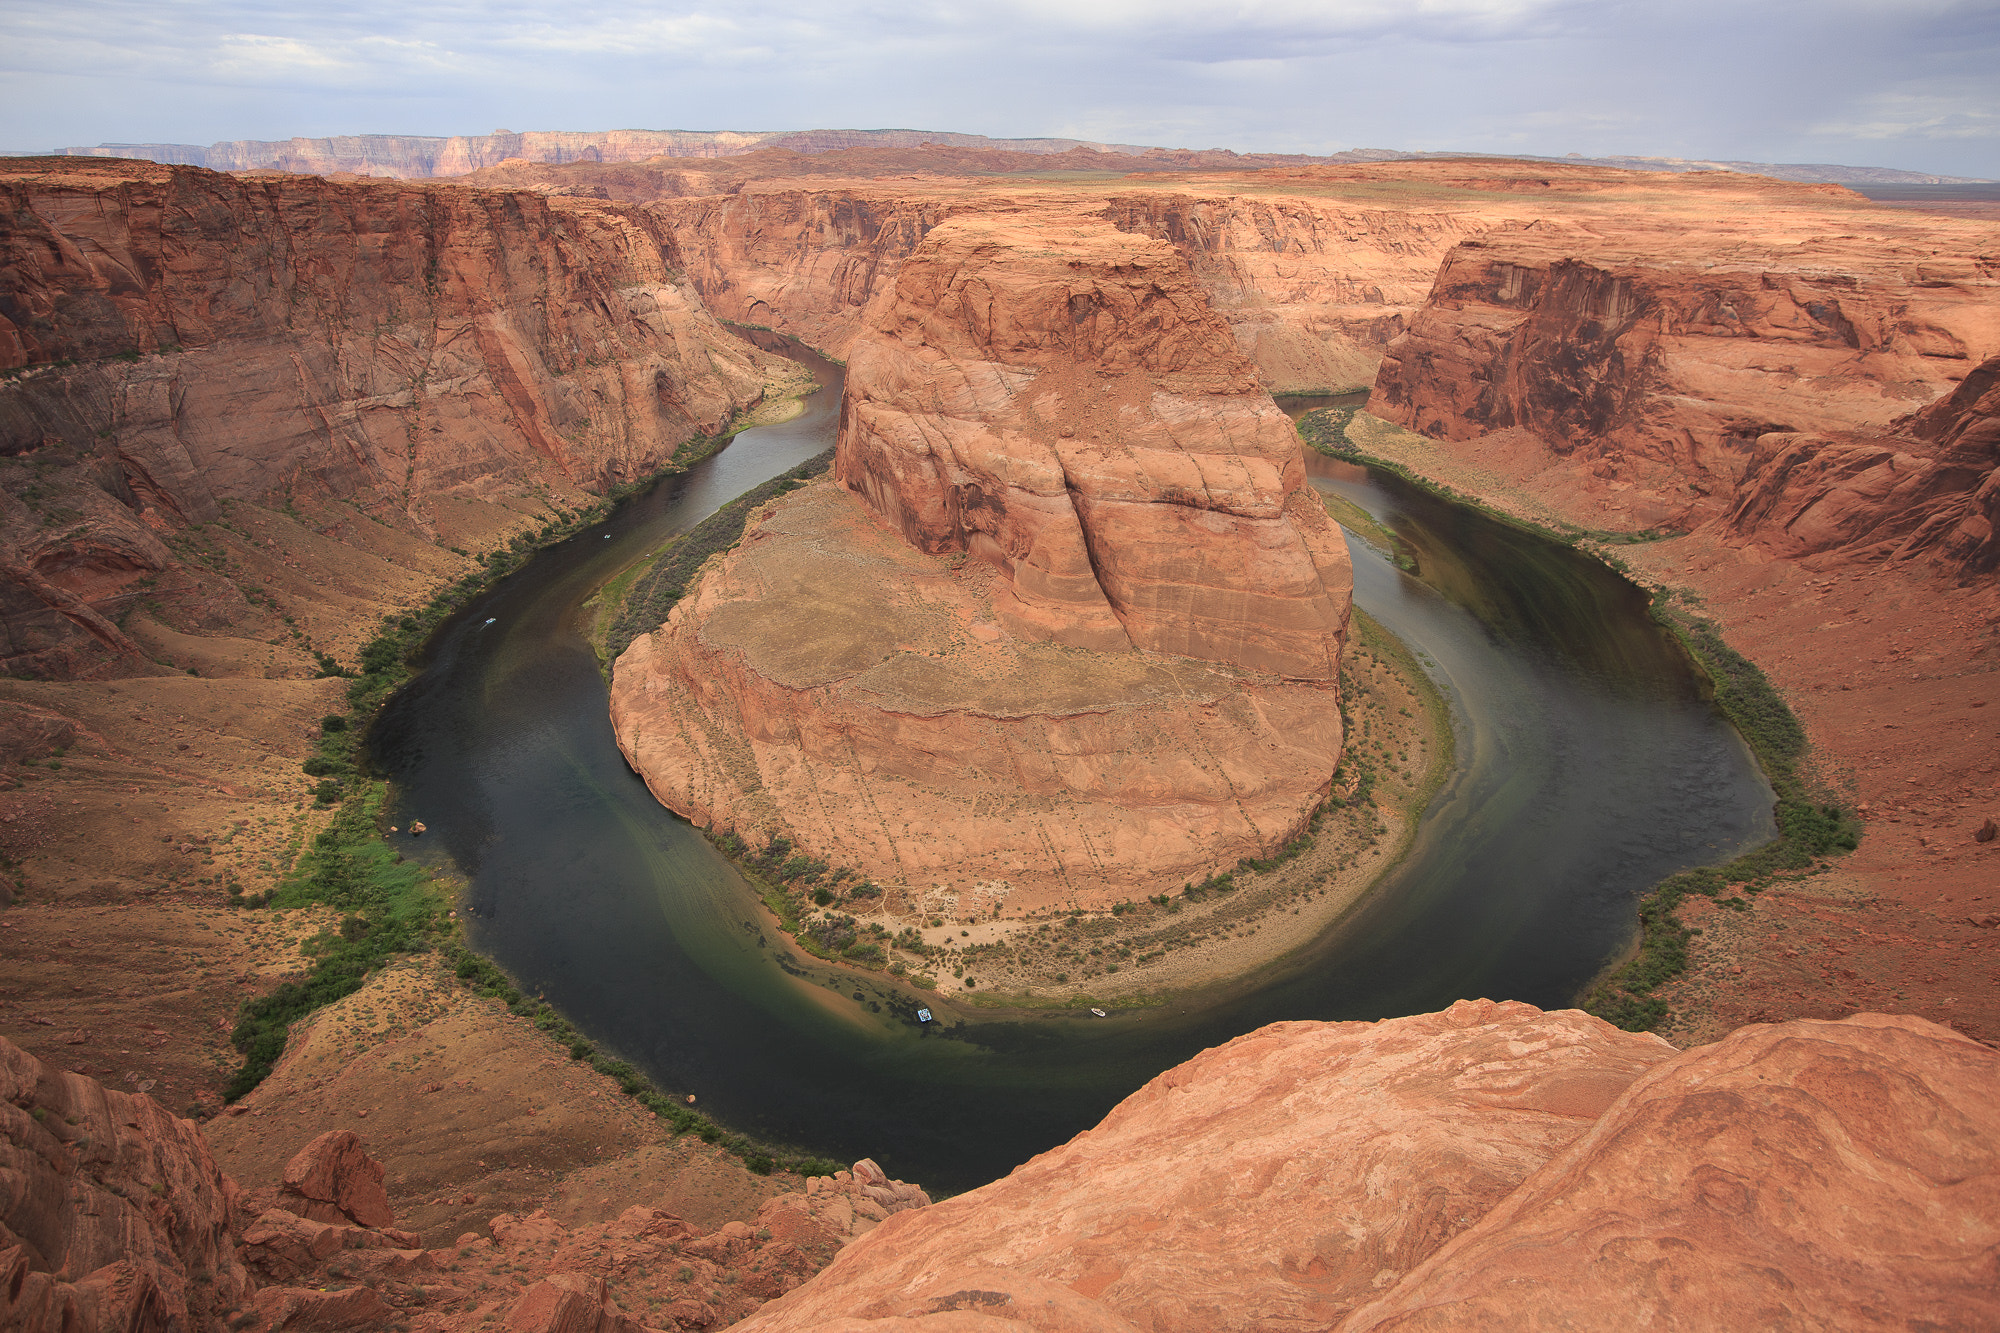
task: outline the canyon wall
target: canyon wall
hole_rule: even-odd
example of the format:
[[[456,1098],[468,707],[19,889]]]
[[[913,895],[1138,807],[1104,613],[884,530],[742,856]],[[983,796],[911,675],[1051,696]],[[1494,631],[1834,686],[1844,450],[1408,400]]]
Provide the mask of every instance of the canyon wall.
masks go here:
[[[1366,387],[1384,350],[1421,303],[1443,255],[1460,239],[1484,231],[1492,221],[1474,215],[1358,207],[1334,200],[1170,191],[1070,193],[931,183],[904,185],[855,184],[806,188],[775,182],[743,185],[724,197],[665,201],[657,205],[675,236],[690,280],[718,316],[777,328],[842,358],[863,328],[863,313],[928,231],[949,216],[980,214],[1061,222],[1080,216],[1105,218],[1122,230],[1166,240],[1179,250],[1273,393]]]
[[[1717,1044],[1685,1052],[1573,1011],[1545,1013],[1523,1004],[1464,1001],[1443,1012],[1371,1023],[1281,1023],[1247,1034],[1160,1075],[1083,1134],[979,1190],[892,1219],[846,1249],[823,1273],[745,1322],[748,1333],[985,1328],[1104,1333],[1219,1333],[1276,1327],[1379,1329],[1718,1327],[1982,1328],[2000,1319],[1990,1268],[2000,1204],[2000,1059],[1988,1048],[1924,1020],[1876,1015],[1746,1028]]]
[[[1725,527],[1731,535],[1782,557],[1796,557],[1838,551],[1857,561],[1925,559],[1965,582],[1990,576],[2000,560],[2000,356],[1979,364],[1952,392],[1904,422],[1892,435],[1776,432],[1759,437]]]
[[[0,164],[0,371],[0,456],[25,460],[39,480],[10,487],[4,509],[9,607],[49,622],[20,630],[18,652],[57,660],[65,626],[107,637],[67,596],[102,609],[117,589],[167,567],[161,535],[220,517],[229,501],[278,503],[301,494],[342,499],[420,535],[433,536],[436,501],[542,487],[574,496],[659,470],[688,439],[717,430],[762,394],[771,359],[717,325],[671,267],[671,244],[657,216],[619,206],[518,194],[286,178],[241,179],[196,169],[77,159],[17,159]]]
[[[1450,251],[1426,302],[1383,361],[1369,410],[1421,433],[1452,442],[1517,430],[1575,469],[1653,492],[1683,528],[1727,512],[1756,459],[1760,437],[1797,433],[1876,433],[1949,392],[2000,344],[2000,278],[1983,231],[1943,219],[1918,224],[1884,213],[1858,215],[1830,207],[1820,216],[1775,209],[1759,229],[1754,221],[1711,221],[1693,226],[1635,215],[1586,228],[1542,223],[1498,228]]]
[[[658,633],[636,640],[616,666],[611,705],[621,747],[664,803],[699,823],[761,841],[781,834],[806,853],[924,895],[948,894],[961,914],[1104,901],[1264,856],[1295,833],[1326,793],[1342,747],[1336,683],[1351,594],[1346,546],[1305,482],[1296,437],[1172,247],[1095,221],[979,216],[935,226],[871,309],[866,333],[853,344],[836,466],[839,480],[778,501],[748,529],[739,549],[708,569]]]

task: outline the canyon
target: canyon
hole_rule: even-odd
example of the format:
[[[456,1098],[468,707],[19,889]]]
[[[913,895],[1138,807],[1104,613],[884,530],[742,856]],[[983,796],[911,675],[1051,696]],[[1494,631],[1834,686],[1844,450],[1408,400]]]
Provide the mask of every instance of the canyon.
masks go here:
[[[227,906],[223,880],[266,889],[327,818],[298,770],[347,684],[315,673],[515,541],[688,454],[799,382],[722,321],[769,326],[849,361],[856,430],[838,476],[772,505],[660,633],[716,667],[695,686],[758,701],[677,747],[699,757],[710,817],[814,820],[835,853],[950,879],[957,912],[1006,875],[971,786],[890,789],[933,863],[900,860],[799,796],[811,769],[757,766],[856,729],[887,755],[1006,753],[1007,710],[988,708],[978,734],[944,726],[957,669],[1004,667],[1045,690],[1085,653],[1139,712],[1269,698],[1264,718],[1204,720],[1273,796],[1248,822],[1142,852],[1188,871],[1269,841],[1317,797],[1342,737],[1281,708],[1331,693],[1314,651],[1339,651],[1340,582],[1269,436],[1268,393],[1373,386],[1345,441],[1435,484],[1586,544],[1709,617],[1769,676],[1805,725],[1825,791],[1861,811],[1862,847],[1735,906],[1691,901],[1688,972],[1663,988],[1672,1048],[1579,1018],[1495,1010],[1419,1022],[1439,1081],[1491,1048],[1448,1038],[1576,1042],[1587,1092],[1517,1102],[1522,1131],[1404,1211],[1327,1227],[1324,1251],[1275,1251],[1267,1283],[1132,1233],[1117,1248],[1149,1256],[1128,1280],[1087,1237],[1024,1221],[1019,1183],[901,1215],[759,1320],[1019,1322],[1106,1328],[1218,1316],[1173,1291],[1176,1274],[1207,1271],[1215,1297],[1366,1327],[1517,1317],[1500,1283],[1533,1283],[1580,1311],[1648,1300],[1637,1254],[1686,1278],[1688,1319],[1767,1293],[1677,1226],[1728,1211],[1742,1248],[1797,1279],[1800,1318],[1836,1323],[1919,1309],[1945,1327],[1991,1324],[1958,1250],[1895,1266],[1842,1230],[1844,1268],[1735,1186],[1773,1171],[1764,1140],[1732,1166],[1674,1139],[1670,1161],[1710,1192],[1644,1224],[1606,1220],[1671,1196],[1629,1146],[1685,1119],[1750,1139],[1785,1094],[1816,1101],[1789,1161],[1920,1134],[1935,1159],[1899,1178],[1991,1180],[1990,1044],[1999,1039],[2000,854],[1994,801],[1996,240],[1993,220],[1882,208],[1835,187],[1482,159],[1037,178],[971,147],[895,160],[764,148],[703,176],[683,162],[489,166],[486,181],[354,182],[79,158],[0,161],[0,476],[7,670],[0,688],[0,848],[7,856],[0,1036],[199,1115],[218,1170],[274,1181],[311,1131],[366,1130],[391,1204],[429,1248],[545,1207],[573,1232],[651,1207],[713,1231],[805,1190],[666,1131],[525,1021],[467,993],[434,958],[395,968],[295,1032],[291,1060],[232,1117],[218,1098],[237,1004],[300,974],[299,942],[338,922],[321,908],[255,915]],[[1127,466],[1104,427],[1063,414],[1101,389],[1086,358],[992,340],[1105,327],[1103,310],[994,328],[932,315],[963,275],[1008,293],[1067,280],[1066,246],[1085,264],[1142,266],[1213,383],[1156,383],[1168,361],[1112,376],[1120,423],[1171,436],[1186,401],[1210,401],[1260,478],[1175,517],[1291,526],[1284,587],[1305,586],[1301,551],[1328,598],[1286,594],[1221,634],[1201,600],[1148,537],[1115,576],[1083,578],[1077,552],[1118,531]],[[1165,1074],[1103,1128],[1023,1170],[1117,1234],[1119,1190],[1171,1205],[1142,1112],[1201,1067]],[[1301,1029],[1226,1047],[1201,1095],[1219,1105],[1305,1052],[1366,1047]],[[899,692],[923,743],[900,746],[878,701],[813,676],[806,659],[837,638]],[[795,661],[756,608],[853,604],[861,619],[806,621]],[[158,1113],[65,1083],[190,1153],[203,1141]],[[922,1241],[950,1290],[899,1276],[893,1243]],[[505,1261],[547,1275],[571,1241],[553,1233]],[[1290,1159],[1311,1134],[1274,1117],[1263,1167]],[[1129,778],[1139,797],[1189,789],[1192,766]],[[1034,477],[1094,450],[1079,497]],[[929,441],[1009,436],[931,471]],[[1211,484],[1200,449],[1159,489]],[[1825,1088],[1929,1088],[1908,1104]],[[638,645],[618,676],[669,677]],[[1015,625],[1052,638],[1003,664]],[[1187,1161],[1237,1150],[1224,1140],[1187,1138]],[[921,826],[949,805],[962,846]],[[736,657],[701,645],[735,620]],[[844,567],[798,558],[838,542]],[[1130,1132],[1124,1163],[1091,1153]]]

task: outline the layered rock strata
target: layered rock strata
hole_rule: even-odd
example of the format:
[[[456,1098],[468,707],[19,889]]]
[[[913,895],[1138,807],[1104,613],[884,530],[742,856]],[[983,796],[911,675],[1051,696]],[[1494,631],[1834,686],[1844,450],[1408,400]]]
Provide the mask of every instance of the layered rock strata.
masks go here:
[[[575,494],[659,470],[688,439],[717,430],[762,394],[769,358],[717,325],[671,267],[671,246],[658,217],[619,206],[517,193],[333,183],[311,178],[238,179],[203,170],[89,159],[9,159],[0,169],[0,371],[0,455],[33,457],[51,476],[0,503],[0,607],[15,656],[61,666],[65,640],[87,638],[134,657],[109,625],[113,594],[170,566],[160,535],[221,517],[228,501],[277,502],[295,494],[349,500],[408,530],[431,536],[436,501],[540,486]]]
[[[1436,1329],[1490,1328],[1701,1329],[1741,1325],[1861,1328],[1988,1328],[2000,1314],[1990,1275],[2000,1186],[2000,1058],[1980,1044],[1918,1019],[1870,1015],[1751,1028],[1689,1053],[1579,1014],[1482,1001],[1382,1023],[1282,1023],[1234,1040],[1154,1079],[1092,1129],[987,1187],[888,1221],[846,1249],[822,1274],[743,1324],[753,1331],[973,1328],[1061,1330]]]
[[[1062,223],[1092,216],[1175,245],[1272,391],[1290,393],[1370,384],[1385,347],[1422,303],[1441,259],[1453,244],[1492,225],[1485,218],[1363,206],[1311,197],[1247,198],[1222,192],[1157,191],[1049,197],[928,182],[913,188],[874,184],[814,185],[775,181],[740,185],[717,197],[667,200],[656,207],[672,227],[690,279],[713,311],[729,319],[771,325],[842,357],[861,335],[869,302],[892,285],[899,267],[932,228],[947,218],[975,213]]]
[[[851,360],[836,467],[839,481],[784,498],[755,520],[739,550],[710,568],[658,634],[636,641],[616,667],[611,705],[621,747],[664,802],[700,823],[754,836],[782,833],[807,853],[983,911],[1106,898],[1221,868],[1282,843],[1326,793],[1341,747],[1336,685],[1352,580],[1340,534],[1305,485],[1296,439],[1170,246],[1086,221],[1062,229],[967,217],[935,228],[878,304]]]
[[[1612,226],[1529,225],[1500,227],[1450,251],[1422,310],[1386,352],[1369,410],[1430,437],[1460,443],[1514,430],[1581,470],[1655,493],[1680,527],[1726,513],[1758,457],[1758,439],[1774,434],[1883,433],[1894,422],[1952,390],[2000,341],[2000,284],[1982,250],[1991,234],[1959,223],[1914,228],[1893,215],[1842,215],[1830,207],[1759,231],[1734,220],[1689,226],[1633,216]]]
[[[1733,535],[1785,558],[1839,552],[1856,561],[1925,558],[1965,581],[1990,575],[2000,562],[2000,356],[1980,364],[1950,393],[1885,435],[1773,433],[1760,437],[1726,525]]]

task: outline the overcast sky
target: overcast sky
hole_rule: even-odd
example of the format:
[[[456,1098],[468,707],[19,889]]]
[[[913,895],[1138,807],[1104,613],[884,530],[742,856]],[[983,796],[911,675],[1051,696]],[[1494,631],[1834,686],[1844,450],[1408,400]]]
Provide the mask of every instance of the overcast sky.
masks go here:
[[[2000,178],[2000,0],[985,0],[897,3],[892,0],[609,0],[585,7],[497,2],[230,3],[190,0],[0,0],[1,147],[33,148],[112,141],[187,142],[373,132],[448,134],[508,129],[697,129],[910,128],[1248,150],[1326,152],[1352,147],[1689,156],[1886,166]]]

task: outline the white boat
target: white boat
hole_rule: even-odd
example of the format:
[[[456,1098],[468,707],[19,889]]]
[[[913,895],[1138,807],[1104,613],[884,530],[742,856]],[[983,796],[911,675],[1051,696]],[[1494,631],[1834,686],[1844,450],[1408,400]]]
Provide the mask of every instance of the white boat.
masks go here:
[[[1101,1018],[1107,1017],[1106,1011],[1096,1007],[1092,1007],[1089,1011],[1092,1015]]]
[[[917,1011],[917,1017],[920,1023],[928,1023],[934,1020],[931,1011],[927,1008],[919,1008]]]

